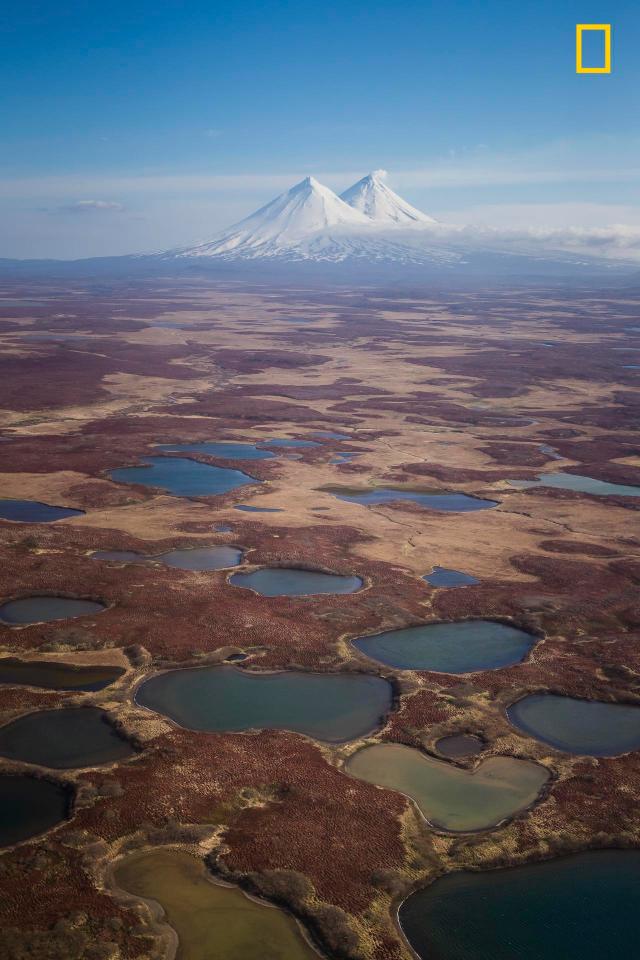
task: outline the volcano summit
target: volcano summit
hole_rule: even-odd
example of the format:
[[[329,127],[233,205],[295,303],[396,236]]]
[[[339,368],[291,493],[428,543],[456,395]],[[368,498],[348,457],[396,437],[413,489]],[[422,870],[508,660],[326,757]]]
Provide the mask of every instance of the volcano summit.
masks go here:
[[[372,173],[355,184],[340,197],[310,175],[245,219],[206,242],[168,252],[164,256],[170,258],[213,258],[221,260],[248,260],[267,259],[338,262],[348,259],[416,263],[452,260],[451,252],[429,250],[405,236],[399,228],[406,228],[413,231],[436,226],[436,221],[414,208],[384,184],[379,173]]]

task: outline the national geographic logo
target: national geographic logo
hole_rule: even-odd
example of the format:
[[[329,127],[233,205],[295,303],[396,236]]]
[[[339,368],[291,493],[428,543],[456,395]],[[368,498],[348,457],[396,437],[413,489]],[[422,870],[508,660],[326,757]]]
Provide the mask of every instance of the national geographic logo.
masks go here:
[[[576,24],[576,72],[584,74],[611,74],[611,24]],[[600,65],[585,65],[583,53],[583,36],[585,32],[598,32],[602,34],[602,41],[603,49]]]

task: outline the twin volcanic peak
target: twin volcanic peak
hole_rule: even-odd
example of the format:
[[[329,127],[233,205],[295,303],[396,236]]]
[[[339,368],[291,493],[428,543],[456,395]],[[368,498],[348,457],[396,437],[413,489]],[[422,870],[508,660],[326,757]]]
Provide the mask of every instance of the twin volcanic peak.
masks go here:
[[[375,172],[357,182],[340,197],[330,189],[309,176],[243,220],[206,242],[169,252],[168,256],[181,258],[258,259],[275,259],[339,261],[352,258],[381,259],[415,259],[417,250],[406,246],[397,236],[389,237],[389,231],[402,227],[412,229],[434,225],[436,221],[414,208],[390,189],[383,181],[381,172]]]
[[[370,219],[378,223],[391,224],[406,226],[425,224],[437,224],[436,220],[411,205],[396,193],[385,183],[386,171],[378,170],[369,174],[354,184],[341,195],[341,199],[351,207],[363,213]]]

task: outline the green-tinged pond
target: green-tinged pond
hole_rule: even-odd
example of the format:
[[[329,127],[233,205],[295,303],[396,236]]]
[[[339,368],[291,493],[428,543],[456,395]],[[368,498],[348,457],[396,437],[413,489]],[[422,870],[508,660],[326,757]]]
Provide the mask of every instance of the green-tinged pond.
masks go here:
[[[549,778],[548,771],[539,764],[510,757],[490,757],[472,771],[432,758],[413,748],[393,743],[378,743],[359,750],[348,759],[346,769],[352,776],[404,794],[414,801],[426,819],[436,827],[449,831],[478,831],[494,826],[532,804]]]
[[[132,855],[117,864],[113,875],[119,887],[136,896],[155,901],[162,909],[165,921],[173,928],[177,937],[176,960],[318,960],[318,955],[308,943],[296,921],[282,910],[247,897],[239,888],[220,884],[212,880],[203,861],[187,853],[172,849],[156,849]]]

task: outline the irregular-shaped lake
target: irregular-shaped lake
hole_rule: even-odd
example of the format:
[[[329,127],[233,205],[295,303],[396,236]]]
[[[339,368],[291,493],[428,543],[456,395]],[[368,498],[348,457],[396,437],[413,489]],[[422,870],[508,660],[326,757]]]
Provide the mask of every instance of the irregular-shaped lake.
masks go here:
[[[384,664],[403,669],[428,670],[447,673],[463,673],[498,668],[520,662],[536,642],[535,636],[517,628],[493,621],[480,619],[455,622],[430,623],[358,638],[351,642],[368,657]]]
[[[209,571],[230,568],[238,565],[242,558],[242,551],[234,547],[223,545],[206,547],[178,549],[163,554],[150,556],[130,551],[97,551],[91,554],[93,559],[126,564],[129,563],[138,564],[161,563],[172,568],[196,571]]]
[[[563,751],[580,755],[613,756],[640,749],[640,705],[621,704],[578,699],[549,693],[528,695],[507,708],[507,716],[511,723],[524,732]]]
[[[249,484],[256,484],[261,482],[240,471],[207,464],[187,458],[161,456],[142,458],[145,466],[126,467],[111,471],[110,477],[114,482],[133,483],[164,490],[174,495],[188,497],[220,495]]]
[[[7,602],[0,607],[0,621],[12,625],[37,623],[79,617],[102,612],[105,608],[105,604],[89,600],[52,596],[37,595],[21,598]]]
[[[345,576],[292,568],[264,568],[248,573],[235,573],[228,580],[234,586],[248,588],[264,596],[307,596],[323,594],[348,594],[359,590],[364,583],[358,576]]]
[[[446,588],[459,587],[478,584],[480,581],[476,578],[468,574],[462,572],[447,568],[436,566],[431,573],[424,576],[423,579],[433,587],[442,588]]]
[[[640,910],[640,851],[605,850],[591,852],[531,865],[483,872],[458,872],[436,880],[434,884],[411,895],[401,906],[399,916],[401,927],[417,955],[424,960],[543,960],[600,960],[607,957],[631,958],[637,954],[637,917]]]
[[[184,852],[173,849],[157,849],[135,854],[117,863],[114,872],[115,880],[120,887],[136,896],[154,900],[161,905],[167,922],[176,932],[179,945],[178,956],[188,960],[302,960],[318,960],[318,955],[311,947],[294,919],[283,911],[248,897],[238,888],[214,882],[202,861]]]
[[[440,511],[467,512],[493,508],[498,505],[498,501],[479,498],[462,493],[437,491],[429,492],[423,492],[396,487],[387,487],[370,490],[356,491],[342,490],[335,488],[325,488],[325,491],[331,493],[339,499],[364,505],[376,505],[405,500],[414,502],[421,506]]]
[[[8,846],[19,842],[48,830],[69,816],[71,801],[71,792],[59,785],[46,780],[23,775],[0,775],[0,846]]]
[[[362,674],[326,674],[291,671],[274,673],[257,673],[223,665],[169,671],[150,678],[137,689],[136,702],[161,714],[190,729],[217,732],[268,728],[295,731],[327,742],[340,742],[356,738],[372,731],[391,708],[393,696],[392,685],[379,677]]]
[[[413,800],[425,818],[434,826],[450,832],[486,830],[533,804],[549,777],[548,771],[539,764],[510,757],[490,757],[472,771],[430,757],[413,748],[394,743],[378,743],[359,750],[348,759],[345,768],[352,776],[404,794]]]
[[[105,665],[76,665],[58,661],[28,661],[10,657],[0,658],[0,684],[25,685],[47,689],[72,690],[91,692],[101,690],[112,683],[125,673],[123,668]]]
[[[14,499],[0,499],[0,519],[8,520],[17,522],[48,523],[74,516],[81,515],[86,511],[77,509],[56,506],[37,501]]]
[[[237,442],[222,442],[198,442],[183,444],[158,444],[156,448],[169,452],[178,452],[182,453],[193,452],[230,459],[247,460],[262,460],[272,458],[276,456],[273,452],[259,448],[253,444]]]
[[[640,486],[626,485],[607,482],[584,476],[561,472],[550,474],[542,474],[537,479],[529,481],[525,480],[508,480],[511,485],[520,489],[527,489],[541,486],[568,490],[601,496],[612,495],[635,497],[640,496]]]
[[[96,766],[130,757],[134,751],[130,743],[120,735],[108,720],[104,711],[94,707],[79,707],[39,711],[18,718],[0,728],[0,755],[12,759],[58,769]]]

